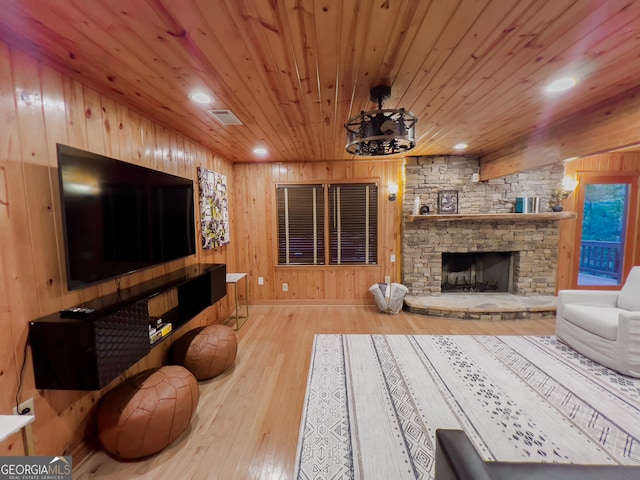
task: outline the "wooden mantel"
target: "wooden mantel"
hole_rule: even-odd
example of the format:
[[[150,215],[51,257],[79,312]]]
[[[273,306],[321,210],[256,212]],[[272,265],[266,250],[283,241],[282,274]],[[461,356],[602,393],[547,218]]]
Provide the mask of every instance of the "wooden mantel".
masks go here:
[[[530,213],[526,214],[520,213],[499,213],[477,214],[442,214],[410,215],[407,216],[407,221],[412,222],[418,221],[431,223],[442,222],[482,222],[495,221],[524,222],[547,221],[557,221],[576,218],[577,212],[546,212],[544,213]]]

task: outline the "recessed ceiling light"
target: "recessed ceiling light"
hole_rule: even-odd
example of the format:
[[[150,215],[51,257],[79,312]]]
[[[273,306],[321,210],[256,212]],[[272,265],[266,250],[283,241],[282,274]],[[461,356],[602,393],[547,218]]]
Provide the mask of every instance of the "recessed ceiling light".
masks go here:
[[[261,155],[262,156],[267,154],[268,152],[266,148],[262,147],[256,147],[253,149],[253,153],[257,155]]]
[[[463,150],[469,147],[467,143],[459,143],[453,146],[453,148],[457,150]]]
[[[555,80],[545,87],[545,91],[552,93],[564,91],[574,87],[577,83],[577,79],[573,77],[563,77]]]
[[[190,96],[191,100],[197,103],[204,104],[208,104],[212,102],[212,98],[208,95],[204,93],[200,92],[195,92],[197,93],[192,93]]]

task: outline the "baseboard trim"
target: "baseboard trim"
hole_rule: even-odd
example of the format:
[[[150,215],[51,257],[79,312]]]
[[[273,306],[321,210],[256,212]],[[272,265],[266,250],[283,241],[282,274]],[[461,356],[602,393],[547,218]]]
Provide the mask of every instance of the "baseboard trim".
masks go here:
[[[311,306],[326,305],[354,305],[358,306],[369,305],[375,305],[375,301],[367,299],[289,299],[285,300],[250,300],[249,305],[253,306],[266,305],[296,305],[302,306],[307,305]]]

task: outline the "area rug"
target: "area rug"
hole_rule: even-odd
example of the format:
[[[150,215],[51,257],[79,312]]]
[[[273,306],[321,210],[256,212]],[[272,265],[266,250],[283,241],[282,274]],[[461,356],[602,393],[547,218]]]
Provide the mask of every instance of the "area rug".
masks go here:
[[[598,464],[640,464],[640,380],[620,375],[585,358],[552,337],[509,336],[316,335],[314,343],[298,444],[295,479],[433,479],[435,432],[438,428],[464,429],[482,457],[487,460]]]

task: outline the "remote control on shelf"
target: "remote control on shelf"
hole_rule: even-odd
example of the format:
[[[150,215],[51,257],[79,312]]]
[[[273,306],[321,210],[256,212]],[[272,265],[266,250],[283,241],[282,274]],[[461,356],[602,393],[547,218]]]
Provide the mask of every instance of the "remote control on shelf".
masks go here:
[[[60,316],[63,318],[88,318],[94,313],[94,309],[81,307],[74,307],[72,308],[64,309],[60,311]]]

